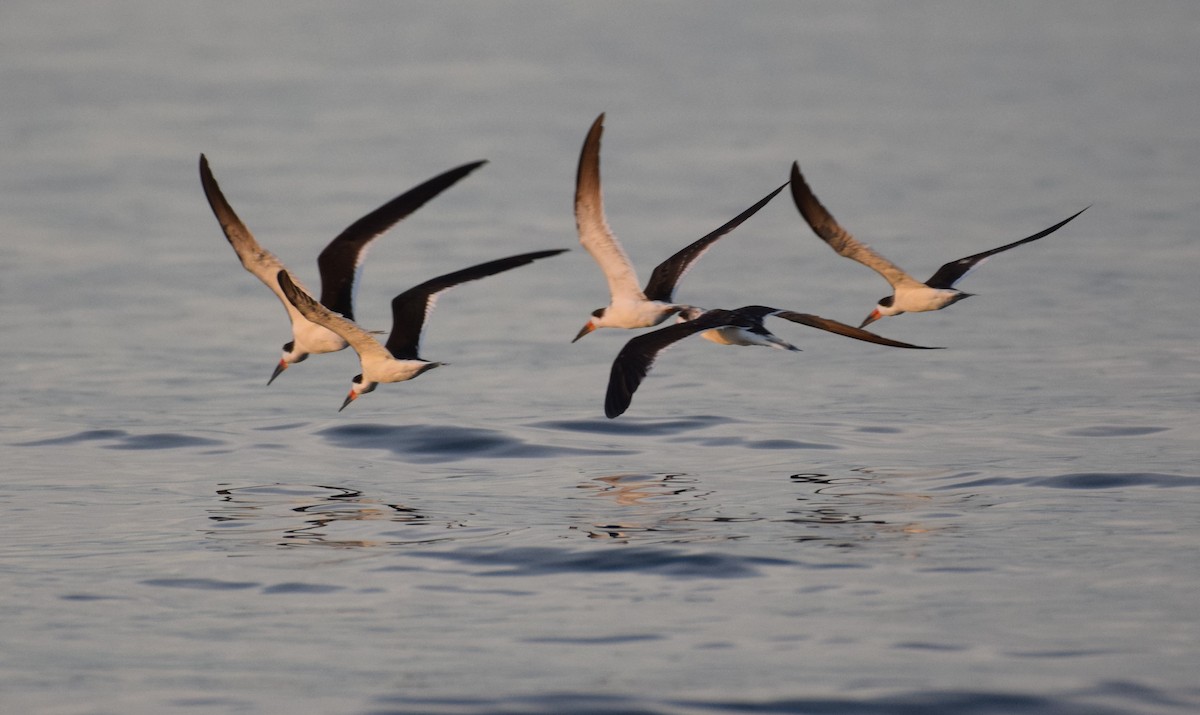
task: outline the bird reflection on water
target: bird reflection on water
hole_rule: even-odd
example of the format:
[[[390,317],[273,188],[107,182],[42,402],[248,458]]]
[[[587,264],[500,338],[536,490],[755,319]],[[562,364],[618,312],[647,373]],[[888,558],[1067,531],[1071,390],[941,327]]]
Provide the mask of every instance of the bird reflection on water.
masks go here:
[[[579,489],[593,490],[592,495],[612,500],[616,506],[622,508],[618,519],[601,523],[591,523],[584,527],[571,527],[584,529],[589,538],[622,541],[646,538],[662,538],[668,540],[695,541],[683,535],[698,529],[687,525],[689,516],[699,508],[690,505],[690,500],[702,500],[712,492],[696,490],[696,479],[684,474],[655,474],[625,473],[597,477],[578,485]],[[680,499],[687,499],[689,506],[681,510],[669,508],[679,504]]]
[[[893,491],[867,467],[851,470],[862,475],[836,477],[820,473],[801,473],[790,475],[792,483],[816,486],[809,494],[795,498],[802,506],[788,510],[790,517],[776,521],[798,525],[806,531],[790,536],[796,542],[821,542],[831,546],[850,547],[887,537],[903,537],[943,531],[954,527],[928,524],[920,520],[895,519],[895,515],[946,504],[950,501],[961,501],[961,497],[949,496],[935,500],[931,495]]]
[[[930,495],[894,490],[895,481],[875,475],[867,468],[858,468],[849,475],[834,476],[821,473],[794,473],[788,479],[805,490],[795,497],[796,505],[777,516],[778,510],[750,505],[738,513],[729,513],[717,489],[704,489],[705,478],[680,473],[662,474],[624,473],[594,477],[576,486],[612,503],[609,508],[588,507],[585,513],[575,515],[576,524],[570,529],[582,531],[591,539],[631,542],[695,543],[763,538],[841,548],[847,548],[888,539],[908,540],[913,537],[954,529],[953,523],[931,523],[931,519],[954,519],[953,505],[976,498],[972,495]]]
[[[897,480],[860,467],[851,474],[795,473],[788,478],[799,490],[793,505],[785,510],[750,505],[732,514],[716,489],[703,486],[713,480],[681,473],[619,473],[590,478],[575,487],[586,492],[587,502],[576,502],[567,528],[591,539],[628,543],[685,543],[724,542],[756,538],[842,548],[895,539],[906,551],[921,543],[910,540],[956,529],[959,504],[978,501],[976,493],[929,494],[897,491]],[[277,484],[218,488],[219,504],[208,509],[208,536],[230,546],[258,548],[265,544],[290,547],[313,546],[340,548],[394,547],[491,538],[497,530],[470,524],[470,514],[438,514],[397,501],[371,496],[353,488],[315,485]]]
[[[222,503],[209,510],[209,519],[218,524],[207,532],[213,537],[228,538],[231,530],[244,539],[248,533],[262,537],[250,539],[258,544],[264,539],[280,546],[321,546],[339,548],[372,547],[410,543],[429,543],[442,538],[419,537],[414,539],[352,538],[344,532],[357,530],[363,522],[385,522],[389,524],[421,526],[429,523],[429,517],[413,507],[398,503],[391,503],[367,496],[361,491],[339,487],[276,484],[216,490]],[[382,532],[373,529],[370,534],[375,537],[397,533],[392,531]]]

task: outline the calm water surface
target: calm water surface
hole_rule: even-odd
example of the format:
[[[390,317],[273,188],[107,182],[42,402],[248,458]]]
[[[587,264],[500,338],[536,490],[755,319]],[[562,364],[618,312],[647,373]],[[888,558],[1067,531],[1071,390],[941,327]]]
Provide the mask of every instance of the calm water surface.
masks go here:
[[[0,357],[3,373],[0,706],[7,713],[465,713],[1172,714],[1198,711],[1200,361],[1197,357],[1200,75],[1195,73],[1200,11],[1193,3],[1082,3],[889,4],[543,3],[209,3],[181,9],[150,2],[6,3],[0,11],[0,183]],[[885,319],[878,332],[945,351],[893,351],[786,324],[772,326],[804,352],[722,348],[696,339],[666,353],[621,419],[602,417],[609,363],[631,333],[609,330],[568,342],[606,295],[600,272],[576,242],[570,197],[580,142],[597,113],[608,112],[603,159],[608,218],[641,271],[724,222],[783,181],[793,159],[843,224],[915,273],[1037,231],[1090,204],[1092,209],[1051,238],[994,259],[962,284],[978,296],[940,313]],[[435,173],[483,157],[491,163],[382,237],[367,258],[357,317],[370,328],[388,328],[390,297],[430,276],[510,253],[571,246],[573,252],[444,295],[426,331],[425,356],[451,365],[336,410],[358,366],[352,352],[315,357],[264,386],[288,334],[278,302],[238,264],[205,203],[195,169],[200,151],[257,237],[312,286],[319,248],[358,216]],[[836,256],[807,230],[785,194],[711,251],[684,280],[679,299],[712,307],[763,303],[858,322],[886,289],[876,274]]]

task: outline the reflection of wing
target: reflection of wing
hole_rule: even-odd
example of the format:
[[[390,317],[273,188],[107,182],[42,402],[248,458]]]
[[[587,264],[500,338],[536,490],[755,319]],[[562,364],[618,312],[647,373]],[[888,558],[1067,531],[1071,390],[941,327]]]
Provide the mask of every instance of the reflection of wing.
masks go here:
[[[612,419],[626,411],[631,403],[633,394],[650,370],[659,354],[680,340],[703,331],[735,323],[735,315],[731,311],[713,310],[691,320],[655,330],[638,336],[627,342],[613,362],[605,400],[605,415]]]
[[[281,291],[276,275],[285,268],[276,256],[261,246],[250,231],[239,218],[222,193],[210,169],[206,157],[201,153],[199,164],[202,185],[210,206],[226,237],[238,256],[244,268],[258,278],[275,293],[288,312],[290,321],[294,322],[302,316]],[[299,283],[295,282],[302,292],[307,292]]]
[[[390,357],[386,349],[368,332],[364,330],[355,323],[331,311],[302,290],[295,284],[286,270],[280,270],[277,275],[277,281],[286,298],[307,319],[332,331],[344,339],[358,354],[362,363],[370,357],[378,359],[386,359]]]
[[[601,188],[599,163],[600,139],[603,129],[604,113],[597,117],[589,131],[582,148],[577,174],[575,209],[577,227],[581,244],[599,265],[608,283],[612,302],[617,302],[619,298],[629,300],[643,299],[634,267],[617,239],[612,233],[606,221]]]
[[[427,202],[487,162],[479,161],[464,165],[443,173],[407,191],[354,222],[335,238],[321,253],[318,258],[322,289],[320,303],[353,321],[353,303],[360,265],[371,242],[402,219],[413,213]]]
[[[773,313],[778,317],[797,323],[845,336],[864,341],[893,347],[917,349],[941,349],[915,345],[889,339],[861,329],[833,320],[810,314],[798,313],[791,311],[783,310]]]
[[[1025,238],[1003,246],[950,262],[942,266],[925,284],[932,288],[948,289],[969,272],[983,263],[988,257],[1015,247],[1044,237],[1054,232],[1087,210],[1089,206],[1064,220],[1044,230]]]
[[[718,239],[729,233],[757,212],[788,185],[785,183],[752,206],[719,228],[681,250],[657,266],[654,270],[644,290],[647,299],[669,303],[673,301],[674,292],[679,282],[697,259],[701,257]]]
[[[871,247],[856,240],[850,233],[843,229],[819,201],[802,176],[797,161],[792,166],[791,185],[794,201],[800,213],[815,233],[839,254],[862,264],[878,272],[895,288],[903,284],[908,284],[915,287],[921,284],[893,263],[876,252]]]
[[[426,320],[434,308],[438,294],[463,283],[476,280],[531,263],[536,260],[562,253],[567,249],[554,249],[521,254],[484,263],[434,278],[399,294],[392,300],[393,322],[392,331],[386,344],[387,350],[398,359],[419,359],[419,344]]]

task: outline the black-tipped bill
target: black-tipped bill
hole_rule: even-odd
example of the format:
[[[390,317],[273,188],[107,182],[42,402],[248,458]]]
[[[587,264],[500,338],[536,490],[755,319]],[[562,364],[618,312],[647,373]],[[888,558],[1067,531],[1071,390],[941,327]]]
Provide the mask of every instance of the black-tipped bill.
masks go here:
[[[288,368],[288,363],[284,360],[281,359],[277,365],[268,381],[267,385],[269,385],[281,374]]]

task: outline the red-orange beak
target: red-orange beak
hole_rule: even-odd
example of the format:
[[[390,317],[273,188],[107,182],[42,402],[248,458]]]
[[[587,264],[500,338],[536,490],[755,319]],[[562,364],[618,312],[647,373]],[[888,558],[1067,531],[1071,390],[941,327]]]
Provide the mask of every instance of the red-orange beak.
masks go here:
[[[577,335],[572,341],[572,343],[578,340],[596,329],[594,322],[589,320],[589,322],[581,329]]]
[[[352,402],[358,397],[358,393],[352,390],[351,390],[341,406],[338,411],[342,411]]]
[[[275,368],[267,384],[269,385],[281,374],[288,368],[288,364],[285,360],[281,359],[277,366]]]
[[[870,314],[859,326],[860,329],[883,317],[879,310],[875,308]]]

